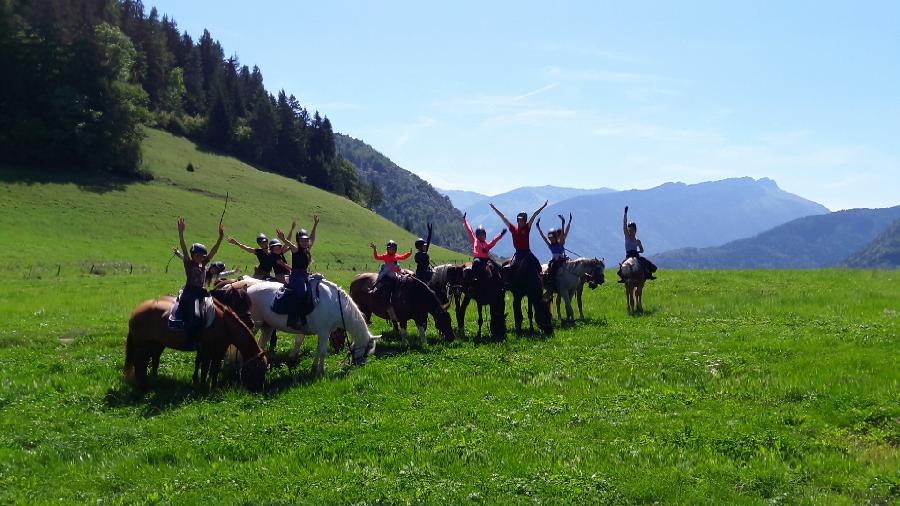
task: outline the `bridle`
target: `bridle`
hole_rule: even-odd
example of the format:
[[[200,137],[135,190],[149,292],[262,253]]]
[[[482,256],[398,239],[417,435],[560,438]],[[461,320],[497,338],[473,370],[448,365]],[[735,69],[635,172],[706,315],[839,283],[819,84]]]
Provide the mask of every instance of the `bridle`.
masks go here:
[[[256,361],[260,360],[267,355],[267,350],[263,349],[253,357],[245,360],[241,367],[242,372],[247,366]]]

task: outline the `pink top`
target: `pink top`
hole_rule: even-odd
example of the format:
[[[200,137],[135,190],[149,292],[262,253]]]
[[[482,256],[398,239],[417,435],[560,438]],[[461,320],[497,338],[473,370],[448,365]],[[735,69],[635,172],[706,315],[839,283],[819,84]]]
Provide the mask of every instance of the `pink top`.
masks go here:
[[[475,258],[483,258],[485,259],[490,258],[489,253],[490,249],[499,241],[503,234],[498,234],[494,239],[488,242],[476,238],[466,218],[464,218],[464,224],[469,237],[472,242],[472,256]]]

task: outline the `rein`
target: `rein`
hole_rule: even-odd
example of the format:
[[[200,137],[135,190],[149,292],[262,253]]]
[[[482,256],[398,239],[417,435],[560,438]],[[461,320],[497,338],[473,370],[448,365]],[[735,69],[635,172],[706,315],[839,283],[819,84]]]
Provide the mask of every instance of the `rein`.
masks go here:
[[[245,360],[241,367],[242,370],[250,364],[255,361],[261,360],[267,353],[268,352],[264,349],[263,348],[260,352],[253,357],[249,359]]]

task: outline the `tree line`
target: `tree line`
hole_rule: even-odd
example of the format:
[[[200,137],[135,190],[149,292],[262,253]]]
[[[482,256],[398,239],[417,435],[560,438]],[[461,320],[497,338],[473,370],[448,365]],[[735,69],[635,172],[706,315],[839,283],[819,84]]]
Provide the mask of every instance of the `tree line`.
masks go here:
[[[40,168],[96,171],[131,176],[140,175],[142,125],[159,127],[280,174],[288,176],[370,206],[380,197],[380,189],[361,182],[353,165],[337,154],[331,121],[316,110],[311,114],[292,94],[267,92],[260,69],[241,64],[236,55],[226,57],[222,46],[206,29],[196,42],[186,31],[180,31],[174,19],[160,15],[154,6],[148,13],[140,0],[0,0],[0,66],[8,76],[0,80],[0,155],[5,161]]]

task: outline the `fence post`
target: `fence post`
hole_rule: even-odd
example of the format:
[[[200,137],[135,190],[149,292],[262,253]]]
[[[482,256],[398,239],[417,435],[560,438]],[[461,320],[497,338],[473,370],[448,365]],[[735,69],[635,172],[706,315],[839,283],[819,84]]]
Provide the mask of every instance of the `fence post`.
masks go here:
[[[90,270],[90,274],[93,274],[94,272],[94,265],[93,263]]]
[[[61,268],[61,264],[58,264],[58,267],[56,276],[59,277]]]
[[[130,264],[130,274],[133,274],[133,264]]]

